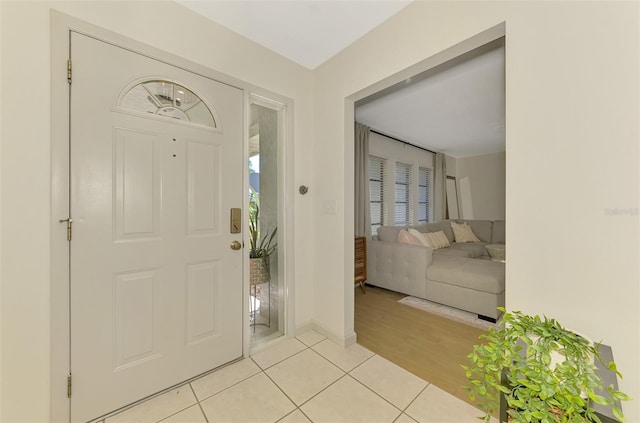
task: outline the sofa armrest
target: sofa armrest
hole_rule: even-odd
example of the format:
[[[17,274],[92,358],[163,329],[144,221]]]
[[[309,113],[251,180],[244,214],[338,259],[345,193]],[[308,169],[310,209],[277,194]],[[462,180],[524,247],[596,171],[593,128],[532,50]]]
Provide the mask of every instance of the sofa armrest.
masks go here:
[[[506,240],[505,231],[505,220],[497,220],[493,222],[493,229],[491,243],[500,243],[504,244]]]
[[[377,241],[370,241],[367,246],[367,280],[370,284],[410,295],[425,296],[426,274],[426,269],[432,262],[433,250],[428,247]]]

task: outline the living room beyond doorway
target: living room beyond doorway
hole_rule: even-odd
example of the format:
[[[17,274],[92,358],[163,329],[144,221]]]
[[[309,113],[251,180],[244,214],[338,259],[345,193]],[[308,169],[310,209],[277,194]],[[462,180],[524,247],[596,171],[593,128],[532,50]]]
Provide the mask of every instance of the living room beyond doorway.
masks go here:
[[[502,27],[502,36],[484,35],[466,41],[471,48],[460,54],[461,49],[449,49],[459,54],[443,62],[425,60],[422,71],[411,75],[403,74],[404,80],[392,79],[378,83],[379,92],[354,98],[354,117],[356,122],[355,153],[355,192],[356,236],[366,236],[369,244],[380,227],[393,226],[405,228],[440,223],[448,225],[450,219],[463,224],[474,220],[492,223],[498,221],[504,226],[506,205],[505,56],[505,36]],[[368,285],[365,295],[359,288],[354,291],[354,328],[360,344],[470,404],[469,396],[463,389],[468,383],[462,367],[484,330],[398,303],[406,295]],[[480,274],[492,277],[492,285],[502,285],[502,291],[494,291],[504,304],[505,272],[504,260],[484,252],[466,264],[493,268]],[[372,133],[367,142],[368,162],[359,152],[359,133],[364,125]],[[368,202],[363,208],[358,202],[359,186],[366,186]],[[370,219],[365,219],[365,231],[359,230],[358,216],[368,208]],[[358,162],[363,163],[368,180],[358,176]],[[375,280],[370,271],[371,284],[391,288]],[[402,279],[393,274],[392,278],[402,285]],[[492,40],[474,44],[482,38]],[[370,257],[372,246],[366,245]],[[447,304],[464,309],[460,304]]]

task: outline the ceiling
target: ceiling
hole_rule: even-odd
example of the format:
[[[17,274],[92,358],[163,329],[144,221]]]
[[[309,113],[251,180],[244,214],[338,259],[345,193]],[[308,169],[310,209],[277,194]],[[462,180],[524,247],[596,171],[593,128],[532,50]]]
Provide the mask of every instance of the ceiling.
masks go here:
[[[458,158],[505,151],[505,93],[504,40],[501,39],[442,65],[356,103],[356,120],[382,133],[422,147]]]
[[[243,0],[175,0],[180,4],[243,36],[311,70],[317,67],[411,3],[414,0]]]
[[[365,124],[382,133],[431,150],[444,152],[453,157],[464,157],[505,151],[505,133],[504,40],[499,41],[436,68],[415,76],[406,81],[360,101],[356,105],[356,120]],[[411,3],[411,0],[175,0],[180,4],[233,31],[311,70],[317,67]]]

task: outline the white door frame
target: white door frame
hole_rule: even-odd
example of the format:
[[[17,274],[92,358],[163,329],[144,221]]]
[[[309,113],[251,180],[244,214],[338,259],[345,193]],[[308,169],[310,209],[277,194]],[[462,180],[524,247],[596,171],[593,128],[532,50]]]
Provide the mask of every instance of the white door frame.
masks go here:
[[[227,84],[243,90],[245,99],[243,152],[244,163],[248,163],[248,109],[251,93],[283,105],[284,129],[283,149],[279,153],[284,163],[284,179],[278,189],[284,193],[281,206],[288,214],[283,214],[281,246],[280,251],[284,254],[283,278],[285,293],[285,336],[293,336],[295,331],[294,306],[294,224],[293,215],[294,211],[293,148],[293,100],[221,73],[183,58],[112,32],[52,9],[51,14],[51,208],[50,225],[51,247],[51,377],[50,385],[51,399],[51,421],[70,422],[70,402],[67,396],[67,377],[70,371],[70,346],[69,273],[69,247],[66,237],[66,225],[58,222],[69,216],[69,90],[66,71],[66,65],[69,54],[70,30],[81,33],[189,71]],[[248,301],[245,301],[243,351],[245,358],[249,353],[249,318]],[[247,251],[245,255],[243,286],[243,298],[249,299],[248,255]],[[248,211],[248,187],[244,183],[246,191],[244,209]],[[248,246],[248,231],[244,230],[245,242]]]

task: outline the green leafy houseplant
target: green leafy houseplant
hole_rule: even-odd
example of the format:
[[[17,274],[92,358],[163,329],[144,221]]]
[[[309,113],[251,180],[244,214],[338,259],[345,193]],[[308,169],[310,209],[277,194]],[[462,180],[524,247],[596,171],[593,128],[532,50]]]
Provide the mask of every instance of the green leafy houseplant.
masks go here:
[[[493,413],[499,409],[500,395],[504,395],[507,405],[507,413],[511,422],[601,422],[593,408],[592,402],[599,404],[613,404],[612,410],[617,419],[625,422],[619,403],[630,398],[610,385],[606,389],[605,397],[598,394],[603,388],[603,381],[596,371],[594,359],[603,362],[598,352],[598,346],[562,327],[556,320],[537,316],[529,316],[517,311],[503,314],[500,329],[489,329],[488,333],[480,337],[485,342],[474,346],[473,352],[467,356],[472,364],[463,367],[471,385],[466,388],[472,401],[479,400],[478,406],[485,414],[482,419],[489,421]],[[621,377],[614,363],[610,362],[605,366]]]
[[[277,227],[272,230],[266,230],[262,235],[259,226],[259,215],[260,211],[258,198],[256,194],[252,193],[249,205],[249,230],[250,246],[249,253],[251,259],[259,258],[263,258],[268,269],[268,257],[274,252],[277,247],[276,237],[277,231]]]

